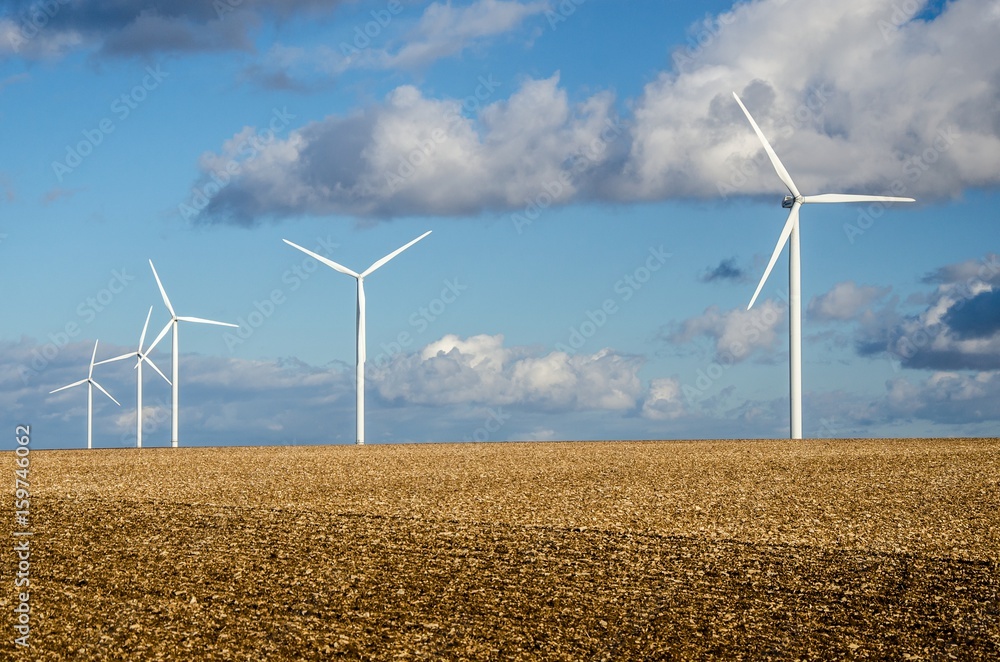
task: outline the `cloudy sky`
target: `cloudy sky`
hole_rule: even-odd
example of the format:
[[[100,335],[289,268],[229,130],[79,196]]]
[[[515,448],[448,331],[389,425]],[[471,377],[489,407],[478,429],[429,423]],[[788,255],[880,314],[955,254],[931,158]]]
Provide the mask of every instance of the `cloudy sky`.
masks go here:
[[[354,436],[354,281],[282,243],[286,238],[358,271],[429,229],[434,232],[368,278],[367,439],[370,443],[481,440],[778,437],[788,436],[787,261],[784,253],[752,311],[745,310],[784,222],[783,188],[731,93],[740,94],[801,190],[914,196],[916,205],[808,205],[802,215],[805,436],[997,436],[1000,430],[1000,1],[988,0],[668,2],[648,0],[339,0],[126,0],[116,1],[3,2],[0,17],[0,256],[0,410],[8,428],[30,423],[37,447],[79,448],[86,444],[86,388],[48,392],[84,377],[97,339],[99,360],[135,350],[149,306],[154,306],[147,344],[169,320],[148,264],[151,258],[178,314],[237,323],[240,329],[181,324],[180,444],[352,443]],[[96,367],[94,376],[123,406],[95,393],[95,446],[134,446],[135,372],[121,362]],[[147,446],[169,444],[170,387],[147,369],[144,393]],[[151,355],[169,375],[169,336]]]

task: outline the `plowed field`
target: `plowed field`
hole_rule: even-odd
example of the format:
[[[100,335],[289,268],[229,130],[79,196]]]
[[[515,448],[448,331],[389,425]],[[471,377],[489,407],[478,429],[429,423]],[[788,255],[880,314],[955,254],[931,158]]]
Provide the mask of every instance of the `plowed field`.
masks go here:
[[[729,659],[1000,659],[1000,440],[841,440],[833,441],[603,442],[391,445],[358,447],[202,448],[31,452],[31,648],[14,650],[15,553],[4,544],[0,658],[188,660],[339,659],[558,660]],[[9,492],[0,511],[7,541],[14,530],[13,497]],[[13,483],[14,455],[6,451],[1,464]]]

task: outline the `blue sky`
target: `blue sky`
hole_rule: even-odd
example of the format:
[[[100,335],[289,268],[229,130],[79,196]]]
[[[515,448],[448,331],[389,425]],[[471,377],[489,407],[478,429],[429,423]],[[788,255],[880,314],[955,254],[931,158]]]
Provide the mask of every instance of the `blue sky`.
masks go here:
[[[241,331],[189,324],[181,330],[180,444],[350,443],[354,433],[354,282],[281,243],[285,237],[358,271],[429,229],[434,233],[368,278],[367,438],[369,442],[565,439],[784,437],[788,433],[787,260],[784,253],[752,312],[745,309],[784,222],[783,189],[731,94],[738,92],[803,192],[890,193],[917,198],[912,206],[812,205],[802,211],[805,436],[997,436],[1000,425],[1000,278],[997,220],[1000,162],[1000,2],[983,0],[811,3],[804,0],[683,3],[595,0],[480,0],[457,2],[182,1],[100,2],[4,2],[0,22],[0,121],[2,125],[0,252],[5,313],[0,320],[0,408],[8,425],[31,424],[38,447],[75,448],[86,445],[85,389],[47,393],[85,376],[95,339],[99,360],[134,349],[148,306],[154,306],[149,341],[169,320],[148,265],[152,259],[178,313],[241,324]],[[120,363],[96,367],[95,376],[123,405],[95,396],[95,447],[134,445],[135,373]],[[169,388],[149,370],[145,387],[146,446],[169,443]],[[151,356],[168,373],[169,341]]]

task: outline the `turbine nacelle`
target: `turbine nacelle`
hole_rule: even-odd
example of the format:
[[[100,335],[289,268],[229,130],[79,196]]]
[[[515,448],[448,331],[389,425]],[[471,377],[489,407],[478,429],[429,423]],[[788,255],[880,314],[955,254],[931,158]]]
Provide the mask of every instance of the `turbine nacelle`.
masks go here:
[[[796,196],[786,195],[782,201],[781,206],[786,209],[791,209],[794,204],[796,200]]]

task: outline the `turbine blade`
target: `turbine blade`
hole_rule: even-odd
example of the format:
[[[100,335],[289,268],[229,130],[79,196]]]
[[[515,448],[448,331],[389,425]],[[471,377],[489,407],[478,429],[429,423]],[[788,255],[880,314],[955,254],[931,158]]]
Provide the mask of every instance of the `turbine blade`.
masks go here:
[[[140,337],[139,341],[138,352],[141,352],[146,334],[151,314],[153,308],[154,307],[150,306]]]
[[[163,300],[167,308],[170,313],[171,317],[176,317],[174,310],[169,300],[161,281],[160,280],[151,260],[150,258],[149,263],[153,272],[154,276]]]
[[[805,196],[802,203],[830,203],[853,202],[882,201],[880,202],[915,202],[914,198],[868,195],[840,194],[819,194],[821,195]]]
[[[68,389],[80,385],[88,383],[88,379],[84,379],[56,389],[48,393],[53,395],[53,393]]]
[[[798,219],[800,204],[795,202],[788,216],[766,269],[747,308],[747,311],[753,306],[774,266],[779,255],[787,242],[793,228]]]
[[[91,379],[87,380],[113,401],[119,406],[122,405],[112,396],[98,383]]]
[[[140,355],[139,363],[137,363],[136,368],[143,360],[147,363],[168,383],[166,384],[171,384],[170,380],[166,376],[146,354]]]
[[[173,318],[172,320],[168,322],[161,332],[159,333],[146,351],[147,354],[152,351],[159,342],[166,334],[171,328],[175,321]]]
[[[433,231],[427,231],[425,233],[372,264],[370,267],[361,274],[362,278],[367,276],[385,264],[399,254],[411,246],[429,235]]]
[[[340,272],[358,279],[359,274],[348,268],[318,254],[294,243],[286,239],[282,239],[285,243],[303,252],[326,265]]]
[[[763,145],[766,152],[776,172],[789,191],[795,197],[801,196],[792,179],[755,121],[738,96],[734,91],[733,94],[734,97],[750,122],[755,132]]]
[[[130,352],[130,353],[107,359],[101,361],[94,364],[94,366],[104,364],[126,359],[137,355],[137,352]]]
[[[95,364],[94,362],[96,358],[96,354],[98,346],[99,341],[95,339],[95,346],[93,352],[92,357],[89,368],[88,378],[92,377],[93,369]]]
[[[183,316],[176,318],[180,321],[209,324],[229,327],[238,328],[237,324],[228,323],[194,317]]]

